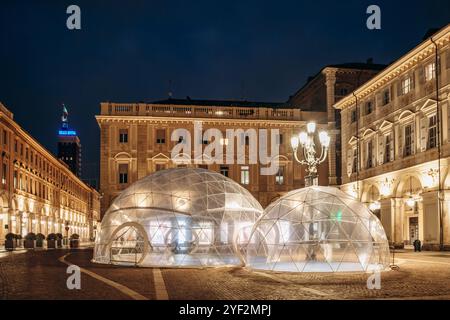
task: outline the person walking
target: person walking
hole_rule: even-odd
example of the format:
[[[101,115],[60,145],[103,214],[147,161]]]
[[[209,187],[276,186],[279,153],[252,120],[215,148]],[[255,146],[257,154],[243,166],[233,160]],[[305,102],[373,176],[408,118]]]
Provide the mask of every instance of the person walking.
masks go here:
[[[414,251],[417,252],[421,252],[421,241],[418,239],[416,239],[413,243],[414,247]]]

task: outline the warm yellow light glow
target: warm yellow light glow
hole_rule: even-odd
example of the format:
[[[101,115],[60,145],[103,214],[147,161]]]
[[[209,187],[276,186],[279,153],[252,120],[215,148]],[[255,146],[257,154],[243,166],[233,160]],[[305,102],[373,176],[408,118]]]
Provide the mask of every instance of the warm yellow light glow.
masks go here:
[[[306,144],[308,140],[308,136],[306,132],[301,132],[299,135],[299,140],[302,145]]]
[[[291,138],[291,145],[293,149],[297,149],[299,144],[299,138],[298,138],[294,136],[294,137]]]
[[[315,132],[316,128],[316,123],[314,122],[309,122],[307,125],[307,129],[308,133],[312,133],[311,134]]]
[[[380,209],[381,207],[381,206],[380,202],[376,201],[375,201],[371,203],[370,202],[369,209],[372,211],[376,211]]]
[[[385,197],[389,196],[391,191],[390,192],[390,188],[388,184],[387,183],[383,183],[380,188],[380,194]]]
[[[328,148],[330,143],[330,138],[327,132],[325,131],[321,131],[319,134],[319,138],[320,142],[324,147]]]
[[[413,208],[415,206],[415,202],[416,202],[414,198],[413,197],[409,197],[406,201],[406,204],[411,208]]]

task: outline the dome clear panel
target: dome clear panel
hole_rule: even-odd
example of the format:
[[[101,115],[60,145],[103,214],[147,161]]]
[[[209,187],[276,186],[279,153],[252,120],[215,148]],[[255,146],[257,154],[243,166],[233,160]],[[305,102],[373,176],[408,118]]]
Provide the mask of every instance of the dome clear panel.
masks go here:
[[[180,168],[159,171],[136,182],[122,192],[113,202],[103,218],[94,249],[94,262],[127,265],[180,267],[193,266],[243,265],[243,258],[237,249],[249,240],[252,227],[263,211],[258,201],[245,189],[235,182],[218,173],[202,169]]]
[[[295,272],[351,272],[356,271],[363,272],[386,269],[389,265],[389,245],[383,228],[378,218],[374,215],[362,204],[336,188],[316,186],[293,191],[268,206],[264,213],[252,228],[248,244],[242,248],[246,261],[246,265],[252,268],[265,270]]]

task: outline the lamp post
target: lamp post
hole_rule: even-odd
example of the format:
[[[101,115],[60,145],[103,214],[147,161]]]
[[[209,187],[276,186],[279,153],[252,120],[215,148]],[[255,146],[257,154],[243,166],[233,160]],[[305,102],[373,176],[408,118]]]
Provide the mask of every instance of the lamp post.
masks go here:
[[[310,121],[307,125],[307,131],[300,132],[298,136],[293,136],[291,139],[291,146],[293,150],[295,160],[302,165],[307,165],[307,175],[305,178],[305,186],[307,187],[315,185],[318,185],[317,166],[325,161],[330,142],[330,137],[326,131],[319,131],[319,139],[321,147],[320,156],[317,158],[316,146],[314,140],[314,135],[316,131],[316,124]],[[303,158],[305,159],[300,160],[297,153],[299,148],[301,146],[303,153]]]

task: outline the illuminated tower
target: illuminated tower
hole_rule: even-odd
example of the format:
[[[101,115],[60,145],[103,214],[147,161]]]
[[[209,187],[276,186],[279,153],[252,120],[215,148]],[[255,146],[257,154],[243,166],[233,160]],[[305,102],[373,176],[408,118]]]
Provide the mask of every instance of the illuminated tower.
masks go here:
[[[79,177],[81,177],[81,144],[79,139],[75,130],[69,128],[68,121],[68,113],[67,109],[63,103],[62,126],[58,133],[58,158],[64,162],[68,165],[71,171]]]

